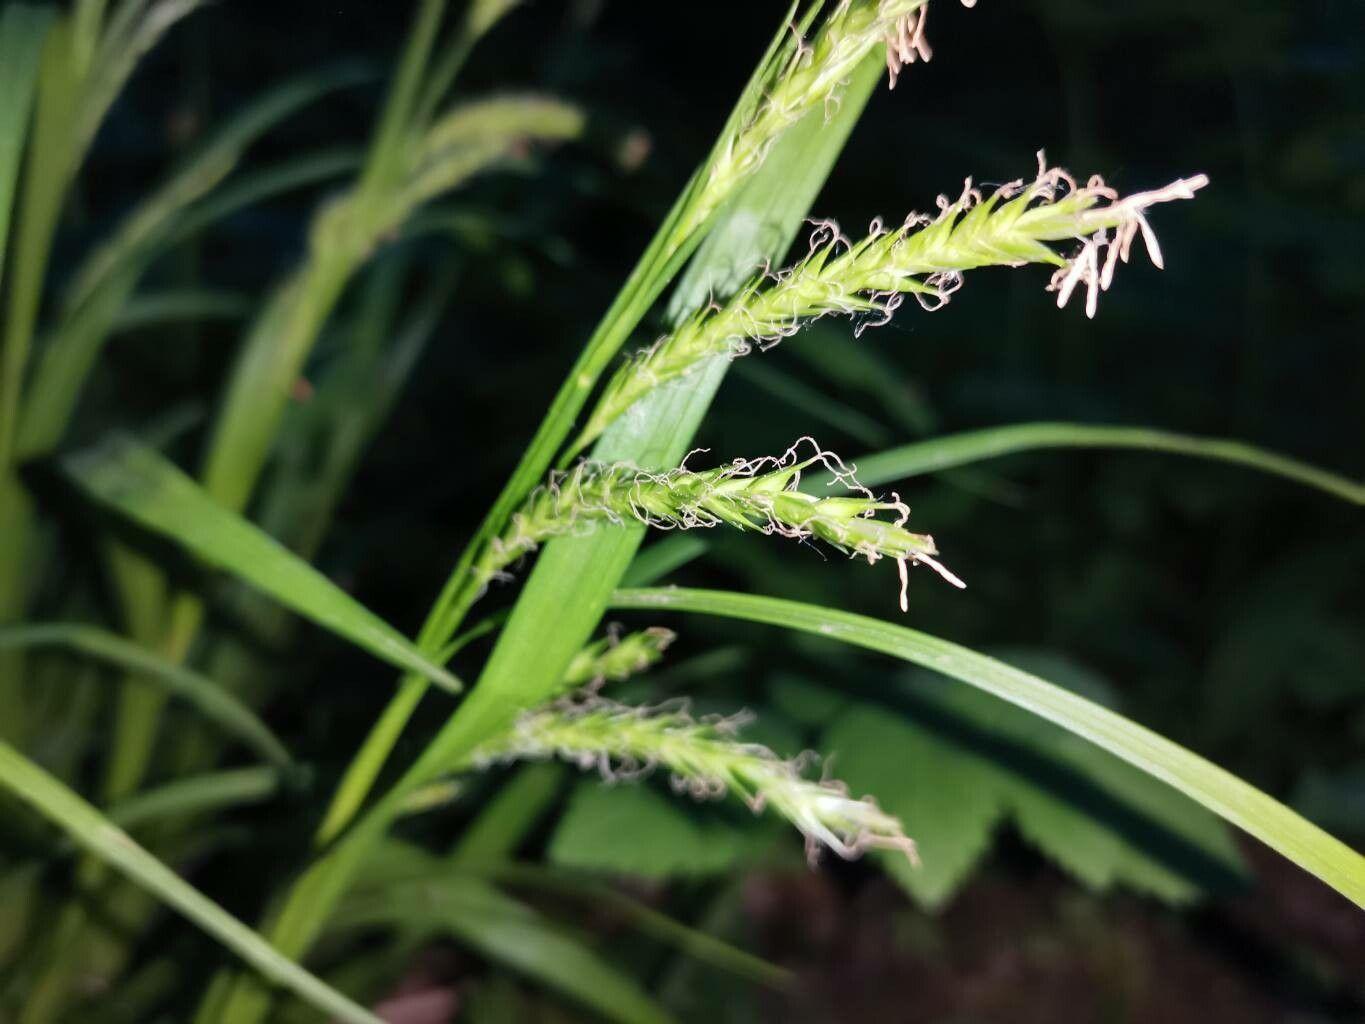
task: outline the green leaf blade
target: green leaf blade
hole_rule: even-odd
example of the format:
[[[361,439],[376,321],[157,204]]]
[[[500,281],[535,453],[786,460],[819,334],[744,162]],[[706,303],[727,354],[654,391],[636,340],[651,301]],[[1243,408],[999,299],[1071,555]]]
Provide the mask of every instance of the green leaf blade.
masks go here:
[[[1061,422],[1035,422],[996,427],[950,435],[864,456],[856,460],[859,482],[872,486],[1025,451],[1074,448],[1129,449],[1176,454],[1239,465],[1303,484],[1357,505],[1365,505],[1365,484],[1297,460],[1237,441],[1194,436],[1146,428],[1108,426]],[[809,479],[811,488],[827,485],[829,477],[813,474]]]
[[[283,744],[252,710],[235,696],[200,674],[168,660],[135,643],[96,627],[73,623],[40,623],[0,628],[0,650],[36,646],[56,646],[68,648],[119,667],[162,686],[186,700],[201,713],[261,755],[266,761],[281,767],[288,767],[293,761]]]
[[[420,653],[412,643],[317,571],[246,520],[213,501],[194,481],[152,450],[127,438],[117,438],[62,460],[67,475],[91,497],[150,530],[174,540],[209,564],[227,571],[305,617],[402,669],[419,673],[452,693],[462,687],[455,677]]]
[[[1360,906],[1365,907],[1365,858],[1271,797],[1214,764],[1119,715],[1034,676],[950,642],[920,632],[863,616],[775,598],[707,590],[662,589],[618,591],[612,605],[618,608],[689,611],[787,627],[889,655],[973,685],[1084,738],[1173,787],[1264,842]]]
[[[64,829],[79,844],[95,856],[125,874],[223,943],[271,980],[287,988],[318,1009],[351,1024],[381,1024],[377,1018],[274,949],[263,937],[251,930],[183,880],[78,795],[7,744],[0,742],[0,784]]]
[[[501,963],[597,1011],[605,1019],[627,1024],[666,1024],[672,1018],[630,978],[536,912],[477,877],[445,873],[442,877],[390,884],[352,898],[335,922],[340,928],[377,925],[425,928],[444,932],[493,961]]]

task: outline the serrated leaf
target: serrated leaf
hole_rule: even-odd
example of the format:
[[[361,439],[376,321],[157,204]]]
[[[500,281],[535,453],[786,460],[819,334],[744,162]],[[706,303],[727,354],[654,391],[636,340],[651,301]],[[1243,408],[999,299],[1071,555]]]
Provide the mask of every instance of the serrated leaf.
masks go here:
[[[991,835],[1004,810],[998,791],[988,769],[924,726],[879,708],[857,704],[839,716],[821,742],[834,774],[857,794],[873,794],[883,809],[897,816],[917,845],[922,865],[916,867],[904,857],[877,855],[882,866],[923,906],[936,910],[955,892],[989,846]]]
[[[1169,901],[1186,902],[1201,893],[1201,881],[1227,880],[1243,873],[1238,853],[1224,825],[1192,801],[1058,727],[974,690],[946,687],[927,673],[915,672],[892,692],[904,719],[890,710],[861,706],[840,719],[823,741],[827,749],[840,752],[837,772],[849,785],[874,793],[886,809],[899,815],[920,848],[925,867],[920,872],[888,860],[887,869],[921,902],[934,908],[947,898],[985,848],[991,825],[1007,815],[1034,846],[1089,887],[1102,891],[1120,883]],[[1075,689],[1108,699],[1109,685],[1085,667],[1052,653],[1015,651],[1011,659],[1070,682]]]
[[[644,785],[609,785],[590,782],[577,785],[549,845],[548,858],[561,866],[653,878],[703,876],[724,872],[753,846],[743,833],[716,823],[697,821],[681,807]]]

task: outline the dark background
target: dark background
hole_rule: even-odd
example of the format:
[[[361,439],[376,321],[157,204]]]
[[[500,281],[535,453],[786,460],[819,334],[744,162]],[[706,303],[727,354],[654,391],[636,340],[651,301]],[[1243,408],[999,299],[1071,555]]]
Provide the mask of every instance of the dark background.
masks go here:
[[[913,305],[858,342],[896,369],[902,411],[874,391],[831,381],[791,346],[756,357],[862,412],[894,443],[969,428],[1041,419],[1141,425],[1242,439],[1360,478],[1365,472],[1364,263],[1360,257],[1365,196],[1365,25],[1359,2],[983,0],[974,11],[936,0],[929,26],[936,59],[909,70],[893,94],[880,87],[813,210],[856,232],[877,214],[895,222],[972,177],[988,184],[1032,175],[1038,148],[1054,162],[1133,192],[1202,170],[1213,182],[1195,201],[1161,208],[1152,216],[1167,258],[1164,274],[1136,258],[1088,322],[1078,306],[1056,310],[1043,268],[975,273],[947,309],[928,315]],[[987,464],[967,478],[914,480],[900,491],[971,588],[960,594],[916,577],[911,624],[975,647],[1026,645],[1066,652],[1110,679],[1131,715],[1290,801],[1350,842],[1365,839],[1364,543],[1358,510],[1312,491],[1236,468],[1132,452],[1052,452]],[[464,95],[508,88],[546,89],[582,102],[594,115],[589,142],[556,153],[535,179],[487,180],[460,201],[496,215],[503,238],[467,264],[454,300],[410,388],[368,456],[320,559],[386,618],[411,631],[528,438],[567,367],[719,127],[782,14],[782,3],[537,2],[516,11],[477,51],[459,87]],[[813,1019],[998,1020],[1361,1019],[1365,992],[1349,965],[1365,963],[1362,916],[1298,871],[1247,845],[1261,888],[1180,914],[1133,895],[1090,896],[1009,836],[939,921],[924,921],[873,871],[857,868],[755,881],[747,902],[766,952],[802,967],[818,997],[803,1008]],[[406,3],[220,2],[191,19],[151,56],[112,115],[83,178],[72,252],[103,234],[147,181],[157,179],[204,129],[273,81],[344,55],[391,63],[408,25]],[[139,422],[188,396],[212,403],[234,350],[235,330],[209,325],[192,338],[166,331],[116,341],[101,372],[87,430],[97,434],[113,417]],[[717,539],[716,553],[682,578],[893,615],[894,575],[764,541]],[[299,656],[306,698],[270,711],[325,772],[339,768],[377,712],[388,670],[357,665],[344,649],[310,633]],[[237,217],[158,274],[261,293],[298,258],[315,195],[293,195]],[[733,372],[698,440],[722,459],[773,453],[806,432],[853,457],[870,445]],[[381,91],[375,85],[336,96],[276,131],[257,149],[261,160],[363,138]],[[714,684],[739,700],[758,683],[740,675]],[[624,168],[621,144],[645,138],[647,158]],[[700,651],[724,632],[710,627],[679,650]]]

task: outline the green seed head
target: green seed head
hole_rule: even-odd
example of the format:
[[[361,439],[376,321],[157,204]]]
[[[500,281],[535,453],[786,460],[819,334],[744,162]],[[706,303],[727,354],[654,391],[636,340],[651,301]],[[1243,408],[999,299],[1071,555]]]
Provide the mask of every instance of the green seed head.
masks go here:
[[[809,39],[796,38],[764,90],[763,99],[727,138],[712,159],[706,180],[679,231],[685,236],[704,223],[725,198],[763,163],[776,140],[810,112],[836,108],[842,89],[862,60],[877,46],[885,43],[890,87],[894,88],[903,66],[932,57],[924,33],[927,0],[841,0]],[[973,7],[976,0],[963,0],[964,6]]]
[[[646,670],[659,661],[677,635],[664,627],[651,627],[642,631],[620,636],[614,632],[583,649],[572,661],[564,679],[565,689],[574,689],[588,685],[597,685],[609,681],[621,681]]]
[[[1133,240],[1140,233],[1155,265],[1162,266],[1160,249],[1145,214],[1152,205],[1190,197],[1208,182],[1203,175],[1177,181],[1162,189],[1121,198],[1097,176],[1081,187],[1064,169],[1049,168],[1040,152],[1038,173],[1031,183],[1015,180],[986,197],[968,181],[956,201],[940,195],[938,216],[912,214],[894,231],[875,221],[867,235],[856,241],[845,237],[833,221],[819,222],[811,235],[807,257],[783,272],[759,274],[723,305],[708,306],[625,365],[613,377],[575,445],[579,451],[636,402],[659,385],[689,373],[713,355],[739,356],[777,343],[814,319],[833,314],[853,315],[858,321],[855,333],[886,323],[909,294],[928,310],[940,308],[963,283],[963,273],[981,267],[1048,263],[1058,268],[1049,286],[1063,307],[1077,287],[1085,285],[1087,315],[1094,316],[1099,292],[1109,288],[1118,261],[1128,261]],[[1049,243],[1076,240],[1080,249],[1070,257],[1061,256]]]
[[[728,526],[801,540],[814,537],[841,551],[874,563],[885,556],[899,562],[902,584],[902,608],[907,566],[923,562],[958,587],[964,584],[935,561],[937,550],[931,537],[904,530],[910,509],[896,498],[881,501],[857,483],[847,465],[806,437],[781,456],[737,461],[712,470],[694,471],[683,466],[668,472],[648,472],[629,466],[582,463],[534,492],[506,530],[486,551],[477,568],[485,584],[518,558],[549,538],[592,529],[603,523],[641,522],[664,529]],[[798,489],[802,471],[816,463],[829,470],[851,494],[827,496],[810,495]],[[877,518],[887,512],[894,518]]]
[[[667,771],[674,790],[702,800],[732,795],[744,801],[756,814],[771,807],[806,836],[808,854],[813,862],[824,848],[851,860],[871,848],[895,849],[917,863],[916,849],[897,818],[882,811],[871,798],[854,799],[841,782],[808,778],[814,756],[808,753],[787,761],[760,745],[741,742],[734,736],[749,717],[694,719],[683,702],[652,708],[631,707],[594,697],[575,703],[560,702],[523,715],[510,731],[481,747],[471,758],[476,768],[512,760],[561,758],[586,770],[598,770],[607,781],[635,778],[657,769]]]

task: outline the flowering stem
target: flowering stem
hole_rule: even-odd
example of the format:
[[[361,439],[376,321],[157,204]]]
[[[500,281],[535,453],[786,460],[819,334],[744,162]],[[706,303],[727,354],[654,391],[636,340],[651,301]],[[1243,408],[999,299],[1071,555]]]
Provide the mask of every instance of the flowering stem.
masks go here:
[[[1087,286],[1086,313],[1093,318],[1099,291],[1109,288],[1118,260],[1128,261],[1132,241],[1140,232],[1154,265],[1162,266],[1161,252],[1144,212],[1155,204],[1192,197],[1208,180],[1202,175],[1176,181],[1165,188],[1122,199],[1097,176],[1082,187],[1061,168],[1048,168],[1040,152],[1038,174],[1032,183],[1010,182],[986,198],[968,182],[956,202],[940,195],[937,217],[911,214],[897,230],[886,230],[876,221],[868,235],[856,242],[846,239],[831,221],[816,226],[806,258],[774,276],[760,273],[725,304],[707,307],[621,368],[610,383],[571,450],[579,452],[646,393],[687,373],[715,354],[744,355],[754,346],[767,347],[799,330],[807,322],[833,313],[862,317],[858,331],[887,322],[908,293],[914,294],[925,308],[937,309],[959,288],[963,272],[982,267],[1049,263],[1059,268],[1048,288],[1058,292],[1058,305],[1063,307],[1077,286]],[[1048,243],[1075,239],[1082,247],[1071,259],[1059,255]]]
[[[674,790],[701,799],[735,795],[757,813],[770,806],[804,833],[812,860],[824,847],[849,860],[872,848],[895,849],[917,864],[915,844],[905,835],[900,820],[882,811],[871,798],[853,799],[843,784],[833,780],[814,780],[804,777],[812,756],[806,755],[785,761],[764,746],[736,741],[734,734],[747,717],[695,719],[682,707],[637,708],[593,697],[578,704],[560,702],[523,715],[511,730],[475,750],[462,767],[481,767],[510,760],[562,758],[584,769],[598,769],[608,782],[637,777],[658,768],[668,771]]]
[[[902,608],[907,564],[926,563],[958,587],[964,584],[935,560],[937,550],[931,537],[903,529],[910,509],[896,498],[881,501],[859,485],[840,459],[804,438],[782,456],[738,461],[712,470],[694,471],[683,468],[655,473],[628,466],[584,462],[535,491],[499,537],[483,551],[474,571],[486,585],[516,560],[550,538],[596,528],[599,524],[637,521],[665,529],[707,527],[723,524],[798,539],[814,537],[872,563],[885,556],[898,561],[902,571]],[[833,473],[852,493],[820,498],[798,490],[801,472],[817,462]],[[796,454],[804,441],[816,450],[803,460]],[[895,513],[895,520],[875,518],[881,512]]]

